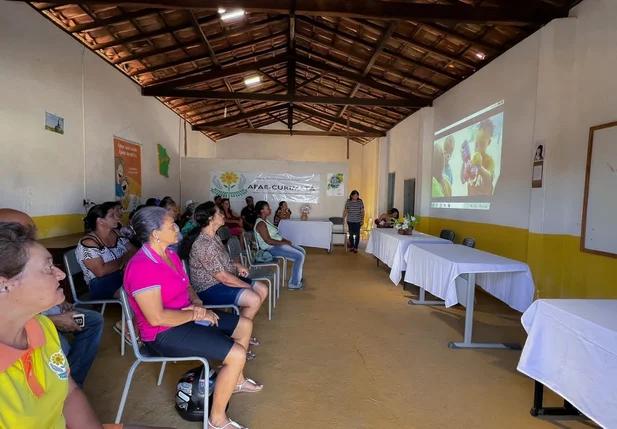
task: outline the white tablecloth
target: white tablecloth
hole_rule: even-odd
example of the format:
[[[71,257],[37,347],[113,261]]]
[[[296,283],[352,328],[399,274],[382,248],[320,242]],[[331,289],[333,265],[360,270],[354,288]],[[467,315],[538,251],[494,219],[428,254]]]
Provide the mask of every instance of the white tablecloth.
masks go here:
[[[279,225],[279,229],[280,235],[289,240],[295,245],[321,248],[329,250],[331,246],[333,224],[329,221],[310,221],[288,220],[282,220]]]
[[[406,265],[406,272],[405,281],[421,287],[432,294],[444,300],[447,307],[466,302],[466,281],[463,288],[457,286],[456,278],[461,274],[470,273],[476,273],[476,283],[489,293],[519,311],[523,312],[532,304],[535,290],[531,273],[527,264],[461,245],[441,246],[422,244],[413,244],[408,248],[404,258]]]
[[[407,249],[411,244],[423,243],[438,244],[451,244],[451,241],[440,238],[415,231],[411,236],[403,235],[398,234],[397,230],[388,228],[374,228],[371,231],[368,243],[366,248],[366,252],[375,256],[391,268],[390,278],[396,286],[402,278],[402,273],[405,269],[404,256]]]
[[[519,371],[540,382],[567,400],[588,417],[604,428],[611,429],[617,428],[617,300],[576,300],[538,300],[523,314],[522,323],[528,335],[518,366]]]

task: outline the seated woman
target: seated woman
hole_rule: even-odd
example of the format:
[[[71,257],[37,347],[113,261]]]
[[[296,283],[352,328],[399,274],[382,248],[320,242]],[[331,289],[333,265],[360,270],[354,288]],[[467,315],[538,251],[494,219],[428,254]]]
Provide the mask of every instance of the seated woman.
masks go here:
[[[232,393],[239,392],[256,392],[262,389],[262,385],[244,377],[243,372],[253,324],[250,319],[225,312],[213,312],[206,309],[191,287],[188,277],[177,254],[167,248],[178,242],[178,228],[171,216],[163,208],[147,207],[136,213],[131,222],[132,231],[139,241],[143,243],[142,247],[128,264],[124,278],[124,286],[128,294],[131,307],[135,313],[135,320],[141,332],[141,339],[152,353],[169,357],[197,356],[224,362],[217,377],[209,421],[210,429],[228,428],[243,428],[226,416],[226,407]]]
[[[62,303],[65,299],[63,290],[59,283],[66,275],[54,265],[51,254],[40,244],[35,241],[35,230],[13,222],[1,222],[0,227],[0,302],[0,375],[0,428],[35,429],[50,428],[85,429],[118,428],[122,425],[101,425],[85,395],[72,379],[56,328],[49,318],[38,314]],[[124,425],[124,429],[147,429],[143,426]]]
[[[165,197],[161,200],[160,207],[166,210],[168,214],[177,224],[178,220],[179,211],[177,203],[170,197]],[[175,244],[170,246],[169,249],[170,250],[177,253],[179,249],[180,242],[181,242],[183,237],[182,232],[178,231],[178,242]]]
[[[395,220],[399,219],[399,211],[395,208],[391,208],[387,213],[383,213],[379,218],[375,219],[375,224],[379,227],[388,228],[392,228]]]
[[[180,248],[179,256],[189,262],[191,284],[200,299],[206,305],[238,305],[241,309],[241,315],[249,319],[253,320],[261,305],[268,296],[268,287],[262,282],[252,280],[248,277],[248,271],[242,264],[232,261],[226,248],[222,243],[217,231],[225,222],[222,212],[213,202],[209,201],[196,208],[194,218],[198,226],[185,237]],[[257,339],[251,338],[251,345],[259,345]]]
[[[226,198],[222,200],[221,206],[223,210],[222,213],[224,217],[225,221],[224,225],[230,229],[231,235],[240,238],[245,231],[243,227],[243,223],[241,217],[237,216],[232,210],[230,206],[230,199]]]
[[[292,213],[287,204],[285,201],[281,201],[279,204],[278,208],[275,213],[274,222],[274,224],[277,228],[281,220],[286,220],[291,218]]]
[[[81,268],[92,299],[110,299],[119,298],[119,290],[122,286],[123,278],[123,270],[126,264],[136,250],[126,237],[121,237],[117,232],[117,219],[113,201],[91,207],[84,221],[86,234],[80,241],[76,249],[76,258]],[[122,323],[118,321],[114,327],[115,331],[121,335]],[[130,346],[130,337],[127,331],[125,340]]]
[[[302,273],[306,252],[301,246],[295,246],[289,241],[280,236],[278,229],[275,225],[267,221],[267,217],[271,215],[271,210],[269,204],[264,201],[259,201],[255,206],[255,213],[257,217],[254,230],[256,240],[260,250],[266,250],[272,255],[276,257],[282,257],[293,260],[292,273],[287,287],[292,290],[297,290],[303,288],[303,282]]]
[[[188,200],[185,212],[181,215],[179,223],[178,223],[181,233],[183,236],[187,234],[192,230],[197,227],[197,223],[194,220],[194,214],[196,206],[196,203],[191,200]]]

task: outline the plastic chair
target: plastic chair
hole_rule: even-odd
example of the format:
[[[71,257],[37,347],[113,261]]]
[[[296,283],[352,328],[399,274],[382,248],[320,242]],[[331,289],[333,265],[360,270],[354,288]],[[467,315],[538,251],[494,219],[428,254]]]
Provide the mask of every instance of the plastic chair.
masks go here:
[[[275,268],[276,270],[274,274],[274,281],[275,291],[273,303],[273,307],[276,308],[276,300],[280,295],[280,267],[278,261],[283,260],[284,264],[283,271],[284,269],[284,276],[286,276],[286,262],[285,258],[279,257],[274,257],[278,262],[270,262],[262,263],[256,262],[254,258],[252,242],[248,240],[248,235],[244,233],[243,237],[245,248],[245,252],[247,261],[249,268],[253,269],[269,267]]]
[[[442,230],[440,234],[440,238],[448,240],[453,242],[455,237],[455,235],[454,231],[450,230]]]
[[[102,300],[89,299],[89,293],[83,294],[80,298],[77,294],[74,279],[74,275],[83,275],[83,271],[76,258],[76,250],[72,249],[64,254],[63,258],[67,277],[70,287],[75,306],[86,305],[98,305],[102,304],[101,313],[103,315],[107,304],[117,304],[122,306],[122,302],[118,299]],[[122,336],[121,341],[121,355],[124,356],[125,352],[125,316],[123,311],[122,313],[122,327],[121,332]]]
[[[231,235],[230,230],[228,227],[222,226],[217,230],[217,234],[220,238],[223,243],[225,243],[230,239]]]
[[[464,238],[461,245],[473,248],[475,248],[475,243],[476,245],[475,239],[471,238]]]
[[[134,314],[130,306],[127,294],[123,287],[121,289],[121,300],[124,316],[126,318],[131,336],[131,341],[136,360],[132,365],[128,373],[116,418],[115,423],[119,424],[121,419],[128,394],[135,371],[138,365],[142,362],[161,362],[162,364],[160,373],[158,378],[157,385],[161,385],[163,376],[167,362],[186,361],[198,361],[202,363],[205,369],[204,373],[210,375],[210,369],[208,361],[204,358],[195,356],[185,357],[162,357],[151,354],[145,346],[140,347],[135,338],[135,331],[133,325],[133,320]],[[204,410],[208,410],[209,392],[209,382],[205,382],[205,387],[204,400]],[[208,429],[208,412],[204,412],[204,429]]]
[[[240,311],[238,306],[234,305],[204,305],[205,308],[210,309],[226,309],[231,308],[236,315],[240,315]],[[189,280],[190,278],[190,272],[189,267],[186,261],[185,260],[181,260],[185,273],[189,276]]]
[[[342,226],[342,232],[336,231],[333,227],[332,235],[332,239],[331,243],[330,252],[332,252],[334,237],[336,235],[343,235],[345,236],[344,245],[346,253],[348,250],[348,235],[344,228],[344,219],[341,217],[330,217],[329,220],[335,226]]]
[[[258,281],[264,281],[268,283],[268,288],[269,292],[268,297],[268,319],[271,320],[272,304],[272,282],[268,274],[265,269],[249,269],[249,278]],[[231,237],[226,245],[231,259],[235,262],[239,257],[242,264],[245,264],[239,239],[236,237]],[[271,270],[267,270],[271,275]]]

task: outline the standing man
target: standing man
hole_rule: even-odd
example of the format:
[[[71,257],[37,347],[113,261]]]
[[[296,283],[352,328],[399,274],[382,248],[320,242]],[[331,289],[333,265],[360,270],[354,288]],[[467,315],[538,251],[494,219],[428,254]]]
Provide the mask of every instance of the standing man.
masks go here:
[[[76,310],[73,306],[65,300],[62,304],[58,305],[43,313],[52,321],[58,331],[63,353],[66,355],[71,371],[71,375],[77,385],[82,389],[86,377],[93,363],[97,353],[103,330],[103,317],[99,312],[83,309]],[[15,222],[27,227],[36,228],[33,220],[25,213],[16,210],[5,208],[0,208],[0,222]],[[85,327],[80,327],[72,317],[78,314],[83,314],[85,319]],[[73,341],[69,343],[68,334],[73,334]]]
[[[254,225],[257,217],[255,210],[254,201],[252,196],[249,196],[245,199],[247,206],[241,210],[241,217],[243,221],[243,226],[245,231],[251,231],[254,229]]]

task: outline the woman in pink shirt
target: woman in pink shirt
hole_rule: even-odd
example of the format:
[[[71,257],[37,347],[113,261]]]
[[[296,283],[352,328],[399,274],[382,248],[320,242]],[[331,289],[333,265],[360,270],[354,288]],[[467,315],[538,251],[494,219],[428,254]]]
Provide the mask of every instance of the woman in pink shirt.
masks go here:
[[[151,352],[168,357],[199,356],[224,362],[218,374],[209,421],[209,429],[240,429],[245,428],[228,418],[225,409],[233,392],[259,392],[263,386],[243,376],[243,370],[252,329],[251,319],[224,312],[214,312],[206,309],[189,284],[189,279],[178,256],[167,247],[178,242],[178,228],[165,209],[154,207],[146,207],[137,212],[128,229],[143,245],[141,249],[129,262],[124,277],[124,286],[129,296],[130,305],[135,313],[135,320],[141,332],[141,339]]]

